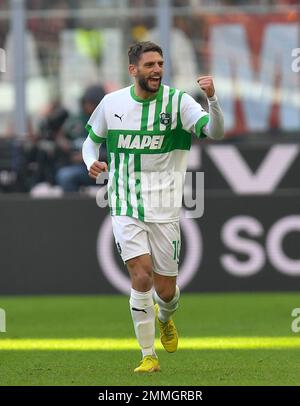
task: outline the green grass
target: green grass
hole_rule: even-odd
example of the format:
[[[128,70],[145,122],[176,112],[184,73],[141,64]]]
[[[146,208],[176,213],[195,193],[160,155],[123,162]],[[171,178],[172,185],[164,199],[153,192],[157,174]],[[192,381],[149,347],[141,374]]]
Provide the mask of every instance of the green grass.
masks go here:
[[[162,372],[151,375],[134,375],[132,370],[139,363],[140,353],[133,334],[133,329],[128,306],[128,298],[122,296],[32,297],[0,297],[0,308],[6,309],[7,333],[0,333],[0,385],[187,385],[300,385],[300,334],[291,332],[291,310],[300,306],[300,297],[298,293],[287,294],[283,293],[271,294],[254,293],[249,294],[214,294],[182,295],[179,309],[175,317],[180,336],[179,351],[174,354],[165,353],[157,339],[157,346]]]

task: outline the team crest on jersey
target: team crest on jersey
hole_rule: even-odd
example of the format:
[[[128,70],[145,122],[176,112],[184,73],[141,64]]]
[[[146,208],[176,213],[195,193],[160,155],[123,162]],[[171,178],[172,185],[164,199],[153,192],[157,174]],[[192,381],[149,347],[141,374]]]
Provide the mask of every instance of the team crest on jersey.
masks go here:
[[[171,114],[169,113],[160,113],[160,123],[164,125],[169,125],[171,122]]]

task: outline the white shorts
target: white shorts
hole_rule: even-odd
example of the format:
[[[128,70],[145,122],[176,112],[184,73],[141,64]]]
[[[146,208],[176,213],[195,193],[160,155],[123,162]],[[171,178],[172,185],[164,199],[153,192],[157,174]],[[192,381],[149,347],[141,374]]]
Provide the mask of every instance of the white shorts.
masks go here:
[[[159,223],[143,222],[135,218],[127,216],[112,216],[112,226],[115,239],[118,250],[124,262],[135,257],[145,254],[152,255],[153,271],[164,276],[177,276],[178,272],[179,256],[181,243],[179,221],[167,223]]]

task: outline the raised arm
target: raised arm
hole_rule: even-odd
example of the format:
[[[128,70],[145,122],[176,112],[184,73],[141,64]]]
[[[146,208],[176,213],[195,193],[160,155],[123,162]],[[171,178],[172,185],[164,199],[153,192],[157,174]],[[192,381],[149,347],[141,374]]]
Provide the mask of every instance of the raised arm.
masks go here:
[[[217,140],[224,138],[224,119],[223,114],[218,101],[215,91],[213,80],[211,76],[203,76],[196,79],[201,89],[205,92],[208,99],[209,109],[209,120],[207,124],[203,127],[202,132],[210,138]]]

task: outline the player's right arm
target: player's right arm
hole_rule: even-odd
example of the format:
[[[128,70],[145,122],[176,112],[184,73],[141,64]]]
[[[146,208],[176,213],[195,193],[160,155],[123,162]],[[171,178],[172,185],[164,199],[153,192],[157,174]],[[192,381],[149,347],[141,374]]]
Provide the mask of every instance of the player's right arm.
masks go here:
[[[96,143],[88,136],[86,140],[84,142],[82,148],[82,153],[83,159],[87,167],[90,178],[97,179],[97,176],[102,172],[107,172],[108,168],[106,162],[102,162],[98,161],[99,151],[100,144]]]
[[[86,126],[88,132],[88,136],[84,142],[82,148],[82,153],[83,159],[86,165],[89,172],[89,176],[95,180],[100,173],[108,170],[107,164],[104,162],[99,162],[99,148],[101,143],[106,141],[107,133],[107,126],[105,116],[105,96],[95,110],[91,116]]]

